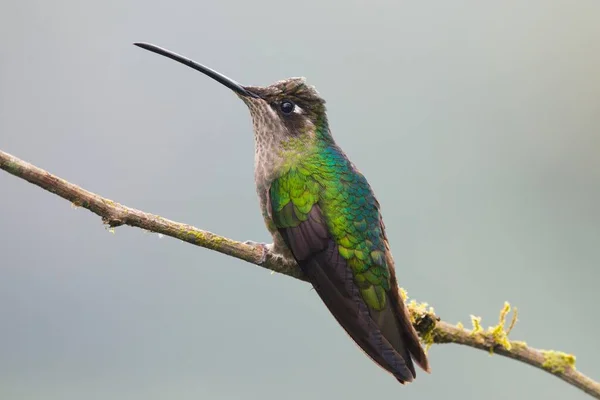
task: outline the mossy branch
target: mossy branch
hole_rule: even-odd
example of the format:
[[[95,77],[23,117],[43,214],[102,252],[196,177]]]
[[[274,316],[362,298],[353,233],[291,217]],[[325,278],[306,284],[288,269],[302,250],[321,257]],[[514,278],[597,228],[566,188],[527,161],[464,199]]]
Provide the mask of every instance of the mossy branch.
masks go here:
[[[0,151],[0,169],[40,187],[69,201],[76,206],[85,208],[101,217],[103,222],[112,229],[122,225],[128,225],[168,236],[258,265],[264,268],[305,281],[298,266],[284,266],[271,254],[264,256],[262,247],[243,243],[206,231],[125,206],[86,190],[33,165],[4,152]],[[505,328],[505,318],[511,310],[507,302],[501,311],[498,325],[484,330],[480,324],[480,318],[472,316],[473,330],[467,330],[460,324],[454,325],[440,320],[428,305],[413,300],[407,303],[413,322],[427,349],[433,344],[454,343],[473,347],[520,361],[550,373],[600,400],[600,384],[575,369],[575,356],[561,352],[540,350],[530,347],[524,342],[508,340],[508,335],[516,321],[516,309],[508,329]],[[406,301],[406,292],[402,291],[403,296]]]

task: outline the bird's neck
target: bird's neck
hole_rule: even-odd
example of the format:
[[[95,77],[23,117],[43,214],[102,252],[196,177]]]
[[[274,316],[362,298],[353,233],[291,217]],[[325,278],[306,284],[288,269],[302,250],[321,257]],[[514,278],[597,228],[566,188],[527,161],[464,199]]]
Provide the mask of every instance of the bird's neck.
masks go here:
[[[335,145],[329,132],[329,128],[326,123],[320,126],[314,132],[297,136],[281,135],[260,135],[255,133],[255,179],[258,186],[268,186],[274,180],[287,173],[290,169],[311,163],[313,159],[330,147]]]

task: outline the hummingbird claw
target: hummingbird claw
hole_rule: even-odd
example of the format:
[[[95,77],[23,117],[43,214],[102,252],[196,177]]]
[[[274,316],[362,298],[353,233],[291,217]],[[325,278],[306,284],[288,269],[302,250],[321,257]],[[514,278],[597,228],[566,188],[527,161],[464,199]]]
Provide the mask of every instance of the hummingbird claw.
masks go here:
[[[262,251],[262,253],[261,257],[258,261],[258,264],[261,265],[265,263],[266,261],[267,255],[270,251],[269,244],[257,242],[249,240],[243,242],[244,244],[256,247],[260,247]]]

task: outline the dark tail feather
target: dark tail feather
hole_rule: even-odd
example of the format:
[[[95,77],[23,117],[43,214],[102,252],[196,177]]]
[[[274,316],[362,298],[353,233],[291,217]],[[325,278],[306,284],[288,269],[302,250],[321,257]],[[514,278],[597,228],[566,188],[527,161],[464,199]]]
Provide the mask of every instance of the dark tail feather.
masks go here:
[[[386,337],[392,346],[402,357],[405,361],[407,366],[411,372],[413,379],[416,377],[416,373],[412,358],[410,349],[411,343],[411,339],[404,325],[398,318],[395,305],[388,294],[385,309],[379,312],[371,310],[372,317],[379,327],[384,337]]]
[[[406,320],[408,313],[400,313],[393,295],[384,310],[377,312],[370,310],[364,302],[354,281],[353,275],[345,260],[340,254],[334,242],[331,241],[325,249],[300,262],[300,265],[321,298],[339,323],[361,348],[379,365],[394,375],[399,382],[403,383],[412,381],[416,375],[414,366],[411,359],[411,354],[418,355],[415,345],[423,351],[414,332],[410,320]]]
[[[391,275],[391,284],[392,290],[388,291],[388,296],[391,300],[392,305],[397,317],[397,320],[400,325],[400,330],[403,334],[403,343],[407,350],[412,356],[415,362],[425,371],[429,373],[430,372],[430,368],[427,356],[421,344],[417,333],[410,320],[409,314],[404,302],[401,298],[397,281],[395,274],[395,268],[388,248],[388,264]]]

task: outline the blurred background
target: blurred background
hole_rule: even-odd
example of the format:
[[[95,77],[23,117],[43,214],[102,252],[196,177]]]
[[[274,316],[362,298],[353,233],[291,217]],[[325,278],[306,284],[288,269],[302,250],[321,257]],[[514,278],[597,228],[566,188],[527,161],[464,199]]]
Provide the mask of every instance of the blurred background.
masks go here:
[[[289,76],[306,76],[327,101],[333,136],[367,177],[381,201],[400,281],[412,298],[429,302],[444,320],[469,324],[469,314],[482,315],[484,327],[495,324],[504,300],[520,308],[520,320],[510,336],[536,347],[574,353],[579,370],[600,380],[599,318],[600,202],[600,3],[594,0],[470,1],[190,1],[20,1],[0,4],[0,148],[83,187],[121,203],[240,240],[269,241],[253,187],[253,142],[249,112],[234,94],[198,72],[133,46],[134,41],[149,41],[191,57],[243,83],[264,85]],[[521,363],[456,345],[433,346],[430,351],[433,374],[420,373],[416,382],[403,388],[358,350],[307,284],[177,240],[124,226],[109,234],[96,216],[2,171],[0,175],[0,399],[265,399],[388,398],[429,399],[442,396],[467,399],[584,399],[588,396],[548,374]]]

